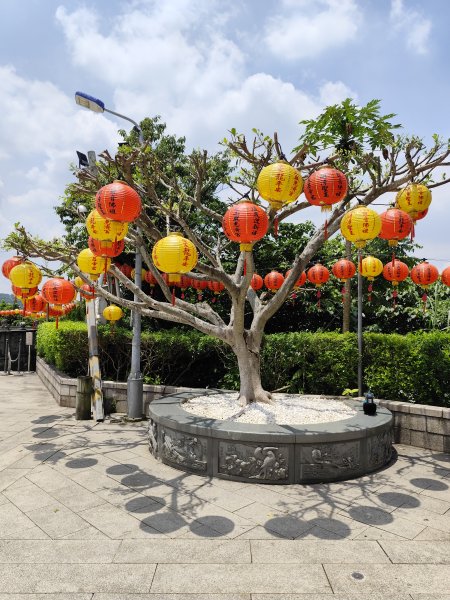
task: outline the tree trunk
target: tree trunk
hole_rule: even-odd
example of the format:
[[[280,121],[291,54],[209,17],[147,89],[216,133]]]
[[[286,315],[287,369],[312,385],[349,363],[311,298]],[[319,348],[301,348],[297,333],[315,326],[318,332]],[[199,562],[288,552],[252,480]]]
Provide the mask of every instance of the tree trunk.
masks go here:
[[[233,345],[233,349],[237,357],[240,377],[240,391],[239,400],[242,406],[255,402],[260,402],[272,404],[273,401],[270,393],[264,390],[261,383],[260,362],[260,343],[256,342],[247,336],[245,340],[244,336]]]

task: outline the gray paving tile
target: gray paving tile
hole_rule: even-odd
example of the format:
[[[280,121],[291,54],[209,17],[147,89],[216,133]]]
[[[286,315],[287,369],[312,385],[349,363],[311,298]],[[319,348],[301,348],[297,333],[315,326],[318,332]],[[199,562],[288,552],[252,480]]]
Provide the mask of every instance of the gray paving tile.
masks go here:
[[[73,482],[69,482],[65,487],[52,491],[52,497],[71,510],[76,513],[105,503],[105,500],[81,486]]]
[[[63,505],[54,500],[52,504],[43,507],[29,512],[26,514],[33,522],[51,537],[56,539],[62,537],[86,527],[86,521],[81,518]]]
[[[222,594],[181,594],[161,594],[157,593],[133,595],[135,594],[103,594],[95,593],[93,600],[251,600],[251,594],[230,594],[226,593]]]
[[[277,563],[313,564],[324,563],[353,563],[357,561],[372,563],[380,563],[389,562],[388,558],[376,541],[333,541],[323,540],[319,541],[301,540],[251,540],[251,546],[252,562],[272,564]]]
[[[141,526],[141,522],[118,508],[109,504],[105,504],[83,511],[79,513],[83,519],[112,539],[120,539],[131,532],[138,530]],[[159,530],[155,530],[148,526],[148,534],[153,533],[157,535]]]
[[[26,594],[33,593],[77,593],[84,592],[145,593],[149,591],[156,566],[147,564],[145,569],[137,569],[135,565],[122,565],[119,571],[117,565],[103,564],[33,564],[0,564],[0,579],[4,593]]]
[[[4,495],[16,506],[22,511],[25,512],[30,511],[47,506],[50,504],[54,503],[54,498],[44,491],[38,486],[26,479],[26,483],[19,486],[15,484],[12,485],[4,491]]]
[[[414,539],[415,541],[424,540],[440,540],[444,541],[446,540],[450,540],[450,532],[443,531],[431,528],[432,527],[426,527],[423,531],[418,534]]]
[[[450,541],[391,541],[386,540],[380,541],[380,545],[393,563],[417,563],[422,564],[426,563],[435,564],[450,564]],[[450,588],[450,580],[449,582],[449,590]],[[376,559],[374,562],[378,562]]]
[[[203,564],[164,564],[158,565],[151,589],[151,593],[176,593],[180,594],[195,593],[222,593],[225,589],[230,593],[276,593],[280,594],[297,592],[300,588],[303,593],[319,592],[324,593],[332,592],[321,565],[299,565],[294,569],[289,565],[263,565],[257,564],[234,565],[229,569],[224,569],[222,565],[212,564],[207,566]]]
[[[433,512],[420,509],[412,510],[400,507],[395,511],[394,516],[398,515],[406,519],[411,521],[415,524],[423,525],[423,527],[429,527],[450,533],[450,515],[441,515]]]
[[[30,519],[26,515],[10,502],[7,504],[0,505],[0,538],[7,538],[11,534],[15,534],[18,532],[34,527],[35,523]]]
[[[407,593],[387,594],[386,593],[380,594],[376,593],[366,594],[339,594],[282,594],[252,594],[252,600],[411,600],[411,596]]]
[[[84,528],[67,535],[58,539],[75,540],[82,540],[105,539],[110,539],[107,535],[92,526],[88,525],[88,526]]]
[[[99,541],[77,540],[42,540],[0,541],[0,563],[17,563],[21,564],[32,563],[57,563],[61,564],[68,563],[111,563],[120,545],[121,541],[103,540]]]
[[[76,594],[71,593],[67,594],[64,593],[60,594],[59,593],[53,594],[26,594],[25,596],[22,594],[4,594],[0,593],[0,600],[92,600],[92,593]]]
[[[0,492],[1,492],[8,488],[12,484],[19,479],[24,477],[28,474],[29,470],[28,469],[24,469],[4,468],[0,473]]]
[[[250,542],[242,540],[186,540],[182,539],[170,540],[159,539],[161,540],[123,540],[113,561],[119,563],[229,563],[251,563]]]
[[[334,593],[351,593],[356,594],[385,593],[390,594],[407,592],[410,594],[417,593],[438,594],[447,593],[450,579],[450,565],[388,564],[379,565],[373,564],[354,563],[353,565],[323,565]]]

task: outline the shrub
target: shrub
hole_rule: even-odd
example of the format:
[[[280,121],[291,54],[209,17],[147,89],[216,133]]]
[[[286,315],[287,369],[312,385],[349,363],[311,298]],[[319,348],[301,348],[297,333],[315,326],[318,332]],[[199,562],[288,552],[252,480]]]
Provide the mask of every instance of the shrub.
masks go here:
[[[376,397],[427,404],[450,406],[450,335],[442,332],[425,333],[421,332],[404,335],[392,334],[365,334],[364,339],[364,361],[365,389],[371,388]],[[266,335],[261,352],[263,386],[270,391],[281,389],[288,392],[338,395],[357,386],[357,340],[355,334],[298,332]],[[141,343],[141,366],[146,383],[184,386],[237,389],[239,385],[237,362],[230,348],[220,341],[195,331],[170,329],[153,332],[143,332]],[[88,362],[87,329],[83,323],[62,322],[57,330],[52,322],[39,325],[37,340],[37,351],[44,359],[72,377],[86,373]],[[131,331],[118,328],[112,333],[108,326],[99,327],[99,348],[103,378],[125,381],[129,372],[131,352]]]

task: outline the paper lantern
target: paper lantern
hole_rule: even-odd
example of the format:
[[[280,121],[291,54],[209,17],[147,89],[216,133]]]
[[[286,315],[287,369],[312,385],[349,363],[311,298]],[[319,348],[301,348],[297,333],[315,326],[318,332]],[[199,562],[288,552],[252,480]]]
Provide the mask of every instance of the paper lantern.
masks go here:
[[[44,300],[50,304],[57,304],[59,305],[68,304],[72,302],[76,296],[76,289],[72,283],[62,278],[51,278],[44,283],[41,293]]]
[[[27,300],[26,305],[27,310],[32,313],[38,313],[43,311],[46,307],[47,303],[40,293]]]
[[[425,185],[421,184],[411,183],[403,189],[398,192],[396,198],[396,206],[409,214],[413,221],[417,220],[417,215],[427,209],[431,203],[432,197],[431,192]]]
[[[284,276],[280,273],[276,271],[272,271],[264,277],[264,286],[272,292],[276,292],[282,285],[284,281]]]
[[[125,244],[124,239],[115,241],[95,239],[89,236],[88,241],[88,245],[93,254],[97,256],[107,257],[111,258],[119,256],[123,252]]]
[[[141,274],[141,282],[146,280],[147,271],[143,268],[142,267]],[[136,272],[134,267],[131,270],[131,274],[130,278],[134,281]]]
[[[304,285],[307,279],[306,273],[303,271],[295,282],[293,287],[293,291],[291,295],[291,299],[295,300],[297,296],[296,292],[300,287]],[[285,279],[287,279],[290,274],[292,270],[291,269],[287,271],[285,275]]]
[[[361,248],[365,246],[368,241],[377,237],[381,230],[381,219],[377,212],[365,206],[359,206],[345,213],[342,219],[340,226],[341,232],[345,239],[354,243],[357,248]]]
[[[80,296],[86,300],[87,301],[89,301],[95,298],[95,289],[94,287],[89,285],[90,284],[83,284],[80,288]]]
[[[91,250],[88,248],[81,251],[78,255],[77,260],[77,264],[80,270],[84,273],[88,274],[93,278],[92,276],[97,276],[102,273],[109,270],[111,264],[111,260],[109,258],[99,257],[93,254]]]
[[[105,240],[116,241],[121,240],[126,236],[128,229],[128,224],[123,222],[115,221],[103,218],[98,211],[94,209],[88,216],[85,223],[88,232],[91,237],[98,240]]]
[[[17,287],[29,289],[38,286],[42,279],[42,274],[39,268],[31,262],[23,262],[13,267],[9,273],[9,278],[12,284]]]
[[[107,320],[114,323],[123,317],[123,313],[122,309],[118,306],[114,305],[108,305],[103,311],[103,317]]]
[[[394,208],[390,208],[380,214],[381,224],[381,230],[378,237],[382,239],[387,240],[390,246],[396,246],[399,240],[406,238],[411,233],[413,226],[413,222],[408,213],[400,209]]]
[[[150,270],[149,270],[145,272],[145,281],[151,286],[149,287],[154,287],[157,283],[156,277],[153,274]]]
[[[324,166],[313,172],[308,178],[305,183],[304,192],[307,200],[311,205],[320,206],[322,210],[331,210],[332,205],[344,199],[347,194],[348,188],[347,180],[344,174],[339,170],[329,166]]]
[[[396,305],[396,300],[398,296],[397,287],[399,283],[403,281],[408,277],[409,273],[409,269],[407,265],[398,259],[394,259],[385,265],[383,269],[383,276],[386,280],[391,282],[394,289],[392,294],[394,302],[394,309]]]
[[[254,273],[250,282],[250,286],[251,286],[253,290],[257,291],[261,289],[263,286],[263,279],[259,274],[255,273]]]
[[[198,259],[197,251],[194,244],[189,240],[185,238],[178,232],[174,232],[155,243],[152,253],[152,257],[155,265],[160,271],[170,274],[174,282],[180,282],[181,274],[191,271],[197,263]]]
[[[198,301],[202,301],[203,297],[203,293],[202,295],[203,290],[207,289],[208,285],[208,280],[204,279],[199,279],[191,278],[191,286],[195,289],[197,290],[197,297]]]
[[[269,223],[268,218],[264,210],[257,205],[249,201],[240,201],[226,211],[222,221],[223,230],[227,238],[236,242],[240,242],[240,251],[251,251],[254,243],[264,237],[267,232]]]
[[[77,288],[81,288],[82,284],[83,286],[85,282],[84,281],[81,277],[77,276],[74,280],[74,284]]]
[[[321,292],[320,288],[323,284],[327,282],[330,274],[328,269],[324,266],[320,264],[316,264],[307,271],[307,276],[308,280],[316,286],[317,290],[316,294],[317,302],[317,306],[320,310],[321,302]]]
[[[441,274],[441,282],[445,285],[450,287],[450,266],[448,267],[446,267]]]
[[[303,187],[303,180],[301,174],[293,167],[288,163],[284,161],[280,161],[263,168],[260,173],[257,179],[257,189],[261,197],[268,202],[273,209],[278,210],[284,205],[294,202],[301,194]]]
[[[38,292],[38,288],[37,286],[30,288],[23,288],[13,285],[12,286],[12,291],[15,297],[16,297],[22,300],[29,298],[31,298],[37,294]]]
[[[362,259],[360,267],[360,271],[363,277],[365,277],[370,281],[372,281],[383,272],[383,266],[382,262],[377,258],[372,256],[368,256]]]
[[[131,222],[138,218],[142,209],[142,205],[140,197],[134,189],[125,183],[116,180],[112,183],[104,186],[97,191],[96,198],[96,209],[102,217],[115,221],[124,222]]]
[[[410,274],[411,279],[424,290],[422,297],[423,305],[423,309],[425,312],[427,300],[427,295],[426,291],[430,285],[434,283],[439,277],[439,273],[437,268],[426,261],[418,264],[413,267]]]
[[[216,294],[218,294],[222,292],[225,288],[224,284],[221,282],[213,280],[209,281],[208,282],[208,288]]]
[[[9,278],[10,271],[16,266],[25,261],[21,258],[16,256],[11,258],[10,258],[5,261],[2,266],[2,274],[7,278]]]
[[[335,277],[345,284],[346,281],[354,276],[356,272],[356,268],[355,264],[351,261],[347,259],[341,259],[332,265],[332,272]],[[343,285],[341,289],[342,302],[344,302],[346,291],[345,285]]]

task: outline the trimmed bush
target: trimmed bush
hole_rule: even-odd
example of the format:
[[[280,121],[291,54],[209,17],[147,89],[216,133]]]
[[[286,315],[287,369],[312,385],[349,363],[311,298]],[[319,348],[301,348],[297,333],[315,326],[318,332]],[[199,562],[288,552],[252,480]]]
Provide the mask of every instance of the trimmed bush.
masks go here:
[[[365,389],[370,388],[377,397],[426,404],[450,406],[450,335],[442,332],[424,333],[403,334],[365,334],[364,339],[364,363]],[[341,395],[344,389],[357,388],[357,340],[355,334],[301,332],[269,335],[265,337],[261,353],[263,386],[270,391],[279,390],[295,393]],[[237,389],[239,385],[237,362],[230,348],[221,341],[193,331],[171,329],[154,332],[143,332],[141,343],[141,366],[146,383],[200,387]],[[86,373],[88,361],[87,333],[86,324],[72,322],[62,322],[57,331],[53,323],[44,323],[39,326],[37,337],[37,351],[39,355],[62,371],[73,377]],[[102,373],[105,379],[125,381],[128,375],[131,355],[131,331],[119,329],[112,333],[108,327],[99,327],[99,344]]]

